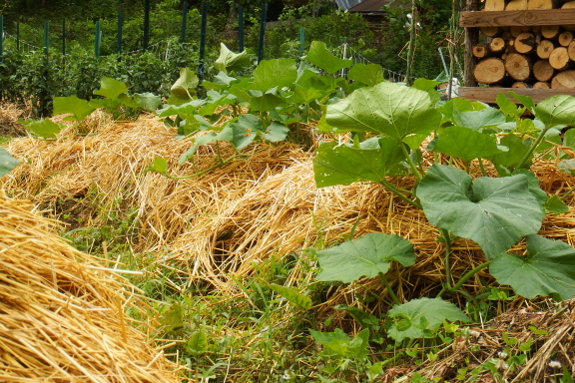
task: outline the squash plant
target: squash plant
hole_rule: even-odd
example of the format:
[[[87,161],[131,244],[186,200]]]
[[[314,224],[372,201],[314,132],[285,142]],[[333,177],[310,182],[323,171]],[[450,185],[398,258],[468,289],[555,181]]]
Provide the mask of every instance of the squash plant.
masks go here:
[[[352,61],[335,56],[320,42],[313,42],[305,60],[297,65],[294,59],[263,60],[254,69],[251,76],[241,76],[253,63],[246,52],[234,54],[222,43],[220,55],[213,66],[220,72],[211,81],[202,81],[202,92],[197,92],[200,80],[190,69],[182,69],[179,78],[173,86],[167,104],[157,112],[168,126],[177,128],[178,138],[191,137],[192,146],[179,158],[179,165],[192,160],[199,146],[215,142],[218,158],[217,167],[242,155],[241,150],[254,141],[269,142],[283,141],[295,129],[295,138],[301,140],[300,124],[320,119],[326,106],[332,99],[343,97],[354,90],[383,81],[381,66],[358,64],[351,68],[348,79],[334,76],[335,73],[352,65]],[[225,160],[219,156],[219,141],[229,141],[238,152]],[[166,159],[154,158],[147,170],[159,172],[169,177]],[[223,114],[232,118],[218,125]],[[205,173],[201,171],[183,178],[187,178]],[[205,93],[205,97],[199,98],[197,93]],[[195,135],[203,131],[204,135]]]
[[[524,297],[550,296],[560,301],[575,296],[575,249],[563,242],[550,240],[537,235],[546,212],[562,213],[567,207],[555,196],[549,197],[540,189],[538,180],[529,170],[534,154],[547,150],[544,139],[562,127],[575,124],[575,98],[570,96],[553,96],[536,105],[530,98],[509,92],[522,103],[523,107],[517,107],[502,94],[498,98],[500,110],[462,99],[453,99],[438,108],[433,82],[419,80],[411,87],[385,82],[357,90],[344,100],[327,106],[323,130],[335,133],[351,132],[353,138],[344,143],[326,142],[319,146],[314,162],[316,186],[346,185],[359,181],[377,182],[406,202],[422,210],[430,223],[437,227],[445,244],[445,283],[436,297],[400,302],[387,281],[386,274],[392,261],[408,267],[417,261],[410,241],[395,235],[373,233],[328,249],[316,252],[321,270],[317,276],[317,280],[349,282],[365,277],[379,276],[395,304],[387,314],[392,322],[387,334],[398,342],[406,338],[430,337],[445,319],[467,321],[466,315],[454,305],[441,298],[447,293],[456,293],[470,277],[486,268],[500,284],[511,286],[516,293]],[[485,261],[456,280],[450,270],[451,243],[457,237],[473,240],[482,248]],[[460,158],[466,170],[436,162],[426,170],[422,165],[420,145],[429,134],[435,136],[425,150]],[[394,177],[416,177],[416,186],[409,191],[393,184]],[[528,248],[524,256],[506,252],[524,237]],[[469,162],[478,160],[484,176],[474,179],[469,173]],[[483,160],[491,161],[500,177],[486,177]],[[527,108],[536,118],[532,121],[519,118]]]

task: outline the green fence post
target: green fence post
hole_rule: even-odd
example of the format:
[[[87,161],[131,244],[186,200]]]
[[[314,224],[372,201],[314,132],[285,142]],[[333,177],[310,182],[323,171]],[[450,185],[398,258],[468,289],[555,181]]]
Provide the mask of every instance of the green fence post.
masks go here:
[[[258,63],[262,61],[263,59],[264,53],[265,33],[267,14],[267,3],[263,3],[262,6],[261,16],[260,33],[259,38],[258,59]]]
[[[200,42],[199,63],[199,68],[198,72],[201,79],[203,73],[204,65],[205,46],[206,40],[207,19],[208,9],[208,1],[204,1],[202,4],[201,28]]]
[[[120,56],[122,52],[122,43],[123,35],[122,37],[123,21],[123,5],[119,3],[118,10],[118,14],[117,35],[117,52]]]
[[[238,30],[239,48],[239,52],[243,52],[244,50],[244,8],[243,6],[239,6],[238,11]]]
[[[21,22],[17,21],[16,26],[16,47],[17,51],[20,51],[20,23]]]
[[[300,28],[300,33],[299,37],[300,43],[299,45],[300,55],[302,57],[304,56],[305,42],[305,28]]]
[[[62,25],[62,55],[65,55],[66,53],[66,20],[67,19],[63,18]]]
[[[48,55],[49,49],[49,22],[45,20],[44,25],[43,45],[43,53],[44,55]]]
[[[184,1],[183,5],[182,16],[181,30],[180,41],[181,44],[185,43],[186,35],[186,26],[187,18],[188,2]]]
[[[1,13],[0,15],[0,63],[3,53],[3,38],[4,34],[3,27],[4,17]]]
[[[145,0],[144,19],[144,26],[143,49],[147,51],[149,44],[149,39],[150,17],[150,0]]]
[[[98,20],[95,25],[95,37],[94,52],[96,58],[100,57],[100,48],[101,36],[100,21]]]

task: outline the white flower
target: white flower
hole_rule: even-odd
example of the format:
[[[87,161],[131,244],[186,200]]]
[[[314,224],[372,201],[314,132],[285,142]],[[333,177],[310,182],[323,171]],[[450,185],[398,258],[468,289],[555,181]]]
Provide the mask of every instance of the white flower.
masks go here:
[[[499,351],[497,354],[499,358],[503,359],[507,358],[508,354],[507,353],[503,351]]]
[[[555,369],[561,368],[562,366],[561,362],[555,360],[551,360],[548,365],[552,368]]]
[[[289,380],[291,377],[288,371],[285,371],[282,377],[282,379],[287,380]]]

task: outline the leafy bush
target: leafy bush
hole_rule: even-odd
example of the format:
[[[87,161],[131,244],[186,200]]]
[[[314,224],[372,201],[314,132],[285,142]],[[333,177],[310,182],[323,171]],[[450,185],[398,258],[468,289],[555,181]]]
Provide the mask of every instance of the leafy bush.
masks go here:
[[[178,77],[180,69],[184,67],[198,67],[197,50],[188,45],[181,45],[174,42],[173,47],[166,60],[162,60],[150,52],[137,55],[112,55],[105,57],[95,58],[92,51],[79,48],[73,50],[72,54],[63,56],[57,53],[51,53],[46,57],[39,51],[27,54],[10,49],[6,50],[0,68],[0,99],[17,102],[31,100],[35,115],[48,115],[52,109],[52,98],[57,97],[76,96],[82,99],[92,99],[93,92],[99,88],[101,77],[109,77],[125,82],[134,93],[142,93],[151,92],[158,95],[168,95],[170,86]]]

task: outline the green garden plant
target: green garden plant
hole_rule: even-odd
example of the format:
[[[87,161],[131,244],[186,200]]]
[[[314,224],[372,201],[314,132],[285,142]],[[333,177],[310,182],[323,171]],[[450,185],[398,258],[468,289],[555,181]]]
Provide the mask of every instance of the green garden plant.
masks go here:
[[[244,155],[240,152],[254,141],[267,142],[276,142],[291,138],[304,141],[300,125],[315,121],[319,121],[327,104],[336,97],[343,97],[357,89],[383,82],[382,68],[376,65],[356,64],[349,72],[348,78],[334,77],[335,73],[352,66],[352,62],[333,55],[322,42],[313,42],[304,62],[297,65],[294,59],[263,60],[253,71],[251,77],[239,76],[253,64],[247,52],[233,53],[222,43],[219,57],[213,66],[220,71],[211,81],[203,81],[201,86],[206,92],[206,98],[198,97],[199,78],[189,69],[182,69],[179,78],[172,87],[168,102],[157,112],[167,125],[176,128],[179,139],[203,131],[208,133],[191,139],[192,145],[178,160],[180,165],[193,158],[199,146],[215,142],[218,155],[216,166],[220,166]],[[219,141],[229,141],[238,153],[224,160],[219,154]],[[166,159],[155,158],[147,169],[169,176]],[[222,124],[217,124],[222,114],[233,117]],[[210,168],[185,177],[192,177],[214,168]],[[249,110],[242,114],[241,108]]]
[[[535,153],[542,152],[541,145],[548,131],[575,123],[575,97],[553,96],[536,105],[530,98],[509,92],[524,105],[519,109],[502,95],[498,100],[502,111],[462,99],[455,99],[439,107],[430,82],[418,80],[412,88],[386,82],[357,90],[344,100],[327,106],[325,122],[333,132],[351,132],[352,140],[339,144],[331,142],[320,144],[314,162],[314,169],[317,186],[346,185],[360,180],[379,183],[407,203],[422,210],[430,223],[436,226],[445,245],[445,282],[435,298],[414,299],[408,302],[400,302],[387,281],[386,274],[392,260],[407,268],[417,261],[410,242],[393,234],[373,233],[328,249],[316,251],[321,270],[317,276],[317,280],[350,282],[366,277],[380,277],[394,303],[386,315],[392,323],[386,334],[397,341],[434,336],[443,320],[468,322],[467,316],[453,304],[442,299],[443,295],[456,293],[462,289],[463,284],[481,270],[488,268],[492,276],[502,285],[509,285],[515,293],[524,297],[550,296],[559,301],[575,296],[575,250],[564,242],[550,240],[537,235],[546,212],[564,212],[565,205],[555,196],[548,197],[539,187],[537,178],[528,170]],[[483,250],[484,262],[457,278],[450,273],[451,242],[458,237],[474,240]],[[420,145],[432,133],[435,137],[426,147],[437,157],[441,153],[461,160],[465,169],[435,163],[427,169],[422,167]],[[392,177],[416,177],[417,183],[411,191],[394,186]],[[506,252],[521,239],[526,239],[527,253],[523,256]],[[479,162],[484,176],[474,179],[469,173],[469,164],[476,158]],[[501,177],[492,178],[485,175],[483,160],[491,162]],[[516,117],[527,109],[537,118],[526,123]],[[530,133],[537,133],[536,138],[529,138]]]

